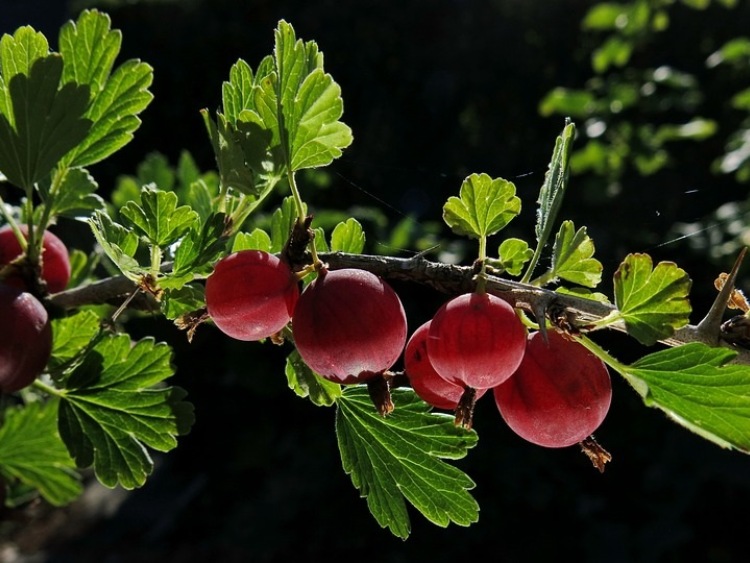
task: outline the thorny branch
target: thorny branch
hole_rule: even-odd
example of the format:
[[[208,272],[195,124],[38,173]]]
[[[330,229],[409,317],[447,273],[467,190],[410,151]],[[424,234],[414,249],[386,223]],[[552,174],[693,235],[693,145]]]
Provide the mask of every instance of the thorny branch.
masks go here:
[[[357,268],[369,271],[389,280],[399,280],[426,285],[442,293],[455,294],[473,291],[475,270],[472,266],[453,265],[429,260],[420,254],[409,258],[336,252],[320,254],[320,258],[332,269]],[[551,290],[489,274],[487,281],[486,290],[507,300],[515,306],[533,314],[536,319],[545,318],[551,310],[564,315],[573,328],[585,330],[588,325],[611,314],[616,309],[613,305],[572,295],[560,294]],[[693,342],[701,342],[712,346],[721,345],[729,347],[738,352],[735,362],[750,365],[750,350],[732,344],[722,337],[721,326],[717,321],[725,310],[733,288],[741,260],[744,256],[744,250],[738,258],[731,274],[727,277],[724,290],[720,293],[706,318],[696,325],[689,324],[679,329],[669,338],[661,342],[668,346],[676,346]],[[71,309],[87,304],[107,303],[123,299],[136,290],[137,285],[123,276],[116,276],[53,295],[50,299],[52,304],[63,309]],[[627,333],[626,325],[621,321],[608,324],[608,328]]]

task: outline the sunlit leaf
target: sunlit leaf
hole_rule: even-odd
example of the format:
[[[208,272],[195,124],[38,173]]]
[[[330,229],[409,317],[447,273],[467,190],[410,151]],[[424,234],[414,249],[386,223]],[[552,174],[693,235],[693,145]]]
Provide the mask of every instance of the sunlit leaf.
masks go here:
[[[521,211],[521,200],[516,195],[516,189],[513,183],[501,178],[492,179],[488,174],[472,174],[463,181],[459,197],[451,196],[443,207],[443,217],[447,225],[457,234],[479,238],[489,236],[501,230]]]
[[[44,499],[56,506],[64,506],[79,496],[83,490],[80,476],[75,472],[76,467],[57,430],[58,403],[55,399],[46,403],[38,402],[30,403],[22,407],[11,407],[4,411],[4,419],[0,427],[0,474],[7,479],[16,479],[38,490]]]
[[[336,430],[344,469],[367,502],[370,511],[380,525],[401,538],[407,538],[411,530],[407,501],[432,523],[445,528],[451,523],[467,527],[478,520],[479,505],[468,492],[475,484],[465,473],[446,463],[442,459],[462,459],[477,442],[477,436],[474,432],[455,425],[452,416],[430,412],[430,408],[409,389],[397,389],[392,393],[396,408],[392,414],[384,417],[377,412],[364,386],[348,386],[337,403]]]
[[[688,297],[691,285],[691,281],[687,273],[672,262],[661,262],[654,267],[651,257],[645,254],[630,254],[621,264],[614,277],[615,304],[618,310],[617,317],[622,318],[626,325],[628,333],[644,344],[650,345],[673,334],[674,330],[688,323],[691,307]]]
[[[750,454],[750,366],[730,363],[737,353],[726,348],[712,347],[699,343],[691,343],[656,352],[642,358],[631,365],[618,367],[624,376],[641,395],[647,405],[663,410],[671,419],[706,439],[726,448],[732,448]]]
[[[100,342],[66,380],[60,404],[59,430],[64,441],[80,468],[92,465],[99,481],[110,488],[119,485],[127,489],[141,486],[154,467],[147,448],[159,451],[168,451],[177,446],[176,436],[187,432],[193,421],[192,405],[184,401],[184,390],[160,384],[172,375],[171,350],[167,345],[155,343],[150,337],[132,344],[129,335],[115,335]]]
[[[287,358],[286,363],[285,371],[289,387],[299,396],[305,398],[309,398],[312,403],[318,406],[330,406],[334,404],[336,400],[340,398],[342,393],[341,385],[327,380],[313,372],[301,358],[296,350],[293,350]]]
[[[595,249],[593,241],[587,234],[586,228],[582,227],[576,230],[572,221],[564,221],[561,226],[556,237],[553,252],[551,272],[554,277],[558,277],[567,281],[591,288],[595,287],[600,283],[603,268],[601,263],[593,257]]]

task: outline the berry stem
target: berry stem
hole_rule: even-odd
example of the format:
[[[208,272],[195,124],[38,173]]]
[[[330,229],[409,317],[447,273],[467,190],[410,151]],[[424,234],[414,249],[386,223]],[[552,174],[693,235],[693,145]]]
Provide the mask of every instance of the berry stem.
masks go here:
[[[486,264],[487,252],[486,254],[487,242],[486,234],[479,237],[479,253],[478,262],[480,266],[480,270],[476,277],[477,284],[475,289],[476,293],[485,293],[487,280]]]
[[[297,224],[301,226],[305,224],[306,220],[306,209],[297,185],[294,172],[289,172],[288,175],[289,184],[294,200],[297,213]],[[317,267],[321,262],[320,258],[318,257],[314,237],[309,240],[309,247],[312,259],[313,265]]]

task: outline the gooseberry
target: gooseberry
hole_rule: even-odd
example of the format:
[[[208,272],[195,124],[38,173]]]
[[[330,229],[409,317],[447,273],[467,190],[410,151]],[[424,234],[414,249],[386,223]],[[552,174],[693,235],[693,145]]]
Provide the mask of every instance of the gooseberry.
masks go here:
[[[290,320],[299,296],[299,289],[297,277],[286,262],[267,252],[258,250],[241,250],[228,255],[217,262],[212,273],[206,280],[205,297],[207,312],[217,327],[225,334],[237,340],[256,341],[272,336],[281,330]]]
[[[494,295],[482,291],[457,296],[444,304],[433,317],[428,333],[427,350],[430,361],[438,374],[448,381],[463,388],[484,389],[495,387],[510,377],[520,364],[526,348],[526,330],[510,303]]]
[[[528,339],[526,354],[517,371],[505,382],[494,388],[494,396],[501,416],[514,432],[528,441],[541,446],[553,448],[566,447],[580,442],[590,436],[602,423],[609,409],[612,395],[611,379],[605,364],[582,345],[554,331],[548,331],[546,343],[541,332],[533,332]]]
[[[42,373],[50,357],[52,348],[52,332],[47,312],[41,302],[31,294],[14,287],[0,284],[0,356],[0,392],[7,393],[15,392],[28,386]]]
[[[302,293],[293,314],[292,327],[295,344],[301,357],[310,368],[325,378],[340,383],[364,382],[389,369],[400,356],[405,346],[407,334],[407,319],[401,300],[391,286],[378,276],[368,271],[349,268],[329,271],[323,268]]]
[[[56,293],[64,290],[69,282],[71,274],[71,269],[68,249],[61,239],[50,231],[45,230],[43,235],[41,263],[41,277],[46,283],[49,293]],[[0,230],[0,268],[8,264],[20,256],[23,251],[15,234],[9,225],[5,225]],[[28,289],[28,285],[20,274],[14,272],[5,277],[1,282],[21,289]],[[19,226],[24,237],[28,238],[28,228],[25,224]]]
[[[464,387],[450,382],[440,376],[435,370],[431,363],[427,353],[427,339],[431,321],[427,321],[413,332],[406,345],[404,353],[404,370],[409,380],[411,387],[420,398],[433,407],[445,410],[455,410],[465,391]],[[486,389],[477,390],[475,400],[485,393]]]

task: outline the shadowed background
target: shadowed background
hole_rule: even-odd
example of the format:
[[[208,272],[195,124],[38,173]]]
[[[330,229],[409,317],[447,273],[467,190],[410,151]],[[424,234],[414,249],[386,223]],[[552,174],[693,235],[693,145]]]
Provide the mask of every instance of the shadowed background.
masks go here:
[[[239,561],[276,562],[327,557],[386,562],[460,560],[482,549],[498,561],[551,561],[570,555],[581,561],[741,561],[748,520],[744,509],[750,500],[750,462],[745,455],[721,450],[647,408],[615,373],[612,411],[596,436],[614,459],[600,475],[577,449],[546,450],[524,442],[503,425],[490,396],[478,404],[475,421],[480,444],[457,464],[475,480],[481,519],[470,528],[437,528],[412,511],[412,536],[405,542],[380,529],[342,469],[335,440],[333,409],[316,408],[288,390],[283,370],[286,350],[266,344],[232,342],[207,325],[198,330],[192,345],[167,320],[133,320],[132,336],[154,335],[175,347],[175,384],[187,388],[198,421],[174,452],[156,458],[156,472],[143,488],[128,494],[102,495],[95,486],[86,498],[100,509],[100,517],[87,518],[86,503],[55,511],[12,516],[18,524],[3,527],[30,561],[77,563]],[[154,101],[144,113],[134,141],[109,160],[90,169],[106,196],[120,174],[132,174],[146,155],[158,150],[173,163],[186,148],[204,170],[215,166],[199,109],[220,107],[221,83],[238,57],[255,66],[273,48],[273,32],[279,19],[287,19],[301,38],[316,41],[325,55],[325,68],[343,88],[344,120],[354,131],[354,143],[328,170],[324,189],[301,188],[313,206],[338,208],[368,217],[363,208],[379,208],[387,225],[364,222],[370,251],[398,254],[404,249],[389,247],[388,227],[402,220],[420,226],[439,221],[442,205],[469,173],[482,172],[514,181],[525,207],[510,233],[533,241],[534,206],[563,116],[540,116],[539,102],[555,86],[581,87],[591,74],[588,56],[591,38],[579,32],[581,19],[595,2],[526,0],[403,2],[191,0],[83,2],[0,0],[0,33],[27,24],[45,33],[54,49],[59,26],[85,6],[102,8],[123,33],[122,60],[138,57],[154,66]],[[613,196],[598,177],[574,177],[561,217],[588,227],[608,279],[626,253],[648,251],[655,259],[673,259],[693,277],[695,322],[715,294],[711,284],[722,266],[682,242],[670,243],[673,223],[696,220],[726,201],[746,198],[747,186],[709,171],[720,147],[710,141],[675,148],[674,165],[649,178],[627,173]],[[653,48],[659,60],[704,75],[704,58],[750,21],[747,2],[732,10],[713,5],[702,13],[675,6],[669,30]],[[430,316],[445,297],[403,283],[397,286],[414,329]],[[644,352],[616,333],[598,340],[624,361]],[[718,102],[728,93],[708,84],[702,113],[726,121]]]

